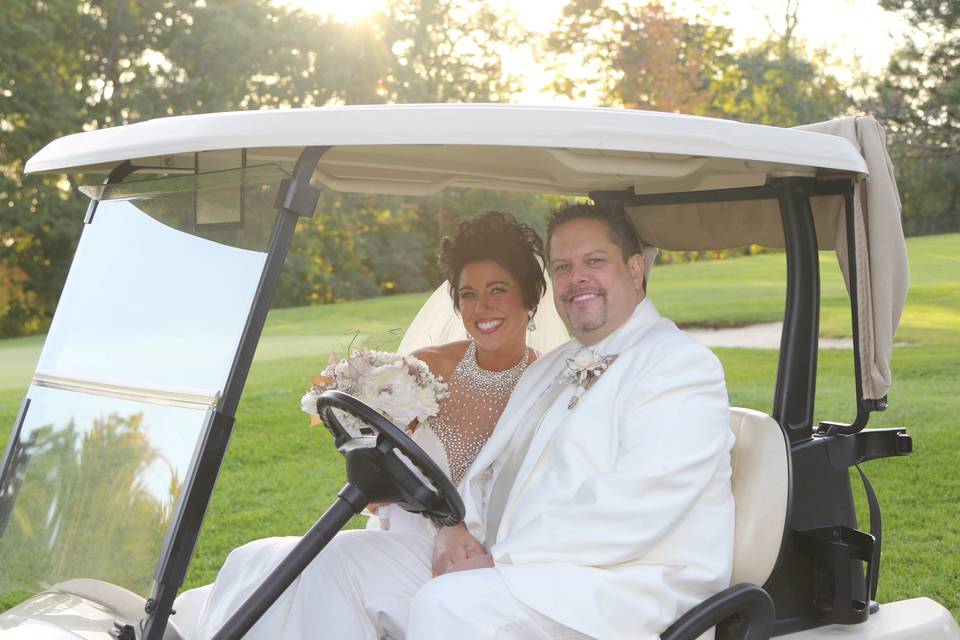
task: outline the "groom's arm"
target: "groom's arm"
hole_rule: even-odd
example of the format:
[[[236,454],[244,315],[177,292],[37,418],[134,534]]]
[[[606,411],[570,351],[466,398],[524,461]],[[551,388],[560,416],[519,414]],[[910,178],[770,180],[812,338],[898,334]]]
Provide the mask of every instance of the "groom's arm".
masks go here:
[[[643,373],[617,419],[619,454],[613,470],[587,478],[568,501],[543,513],[514,530],[491,550],[496,563],[518,564],[568,561],[583,565],[605,566],[634,560],[646,553],[680,522],[705,491],[721,464],[728,464],[731,441],[728,404],[721,367],[715,356],[702,346],[687,345],[671,353]]]

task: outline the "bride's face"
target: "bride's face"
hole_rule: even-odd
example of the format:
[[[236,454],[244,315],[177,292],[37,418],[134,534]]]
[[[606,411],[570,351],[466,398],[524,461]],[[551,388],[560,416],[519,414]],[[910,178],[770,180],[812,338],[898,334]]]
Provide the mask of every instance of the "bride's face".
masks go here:
[[[495,262],[490,260],[468,263],[461,271],[459,281],[460,312],[465,329],[477,343],[478,347],[486,350],[517,349],[525,345],[528,311],[524,305],[521,287],[510,272]]]

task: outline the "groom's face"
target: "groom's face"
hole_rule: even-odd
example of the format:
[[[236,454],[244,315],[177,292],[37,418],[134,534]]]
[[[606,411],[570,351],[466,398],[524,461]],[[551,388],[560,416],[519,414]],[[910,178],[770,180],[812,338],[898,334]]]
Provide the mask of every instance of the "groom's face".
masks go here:
[[[604,221],[591,219],[574,219],[555,228],[550,238],[550,267],[554,289],[554,299],[558,313],[573,336],[585,346],[595,344],[624,324],[644,296],[643,279],[643,258],[638,254],[625,259],[619,246],[612,241],[608,225]]]

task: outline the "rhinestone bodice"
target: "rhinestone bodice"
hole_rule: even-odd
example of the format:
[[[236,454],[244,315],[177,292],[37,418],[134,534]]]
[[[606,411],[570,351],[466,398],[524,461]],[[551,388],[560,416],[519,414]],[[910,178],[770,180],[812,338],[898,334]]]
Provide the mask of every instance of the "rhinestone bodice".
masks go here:
[[[448,461],[452,479],[455,484],[459,482],[492,433],[510,395],[528,364],[528,354],[526,348],[522,359],[510,369],[498,372],[485,370],[479,367],[476,356],[476,343],[471,341],[448,381],[448,397],[441,403],[438,414],[426,423],[436,434],[443,445]]]

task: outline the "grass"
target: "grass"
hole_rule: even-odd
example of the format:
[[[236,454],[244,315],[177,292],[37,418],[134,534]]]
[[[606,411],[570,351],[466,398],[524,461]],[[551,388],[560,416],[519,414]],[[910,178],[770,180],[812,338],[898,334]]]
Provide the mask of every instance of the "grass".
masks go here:
[[[275,310],[270,314],[238,413],[237,422],[185,586],[189,587],[211,582],[229,550],[247,541],[269,535],[298,535],[307,529],[330,504],[343,482],[342,464],[323,431],[309,429],[297,403],[309,377],[322,369],[328,351],[354,342],[392,349],[426,296],[416,294],[319,307]],[[906,345],[895,349],[889,411],[873,416],[870,427],[907,426],[914,439],[915,452],[910,458],[878,461],[865,465],[883,506],[885,540],[879,599],[888,601],[924,595],[938,600],[960,619],[960,542],[957,530],[960,519],[960,479],[955,432],[960,402],[960,234],[909,239],[908,245],[911,262],[911,290],[897,339]],[[783,315],[784,256],[770,254],[724,261],[657,267],[651,277],[651,296],[664,314],[685,325],[726,326],[776,320]],[[770,410],[776,367],[775,350],[722,349],[717,351],[726,369],[732,404]],[[0,341],[0,439],[6,439],[42,343],[41,337]],[[853,414],[852,360],[849,351],[823,351],[819,363],[817,418],[849,421]],[[833,255],[822,255],[823,334],[835,337],[850,336],[848,303]]]

